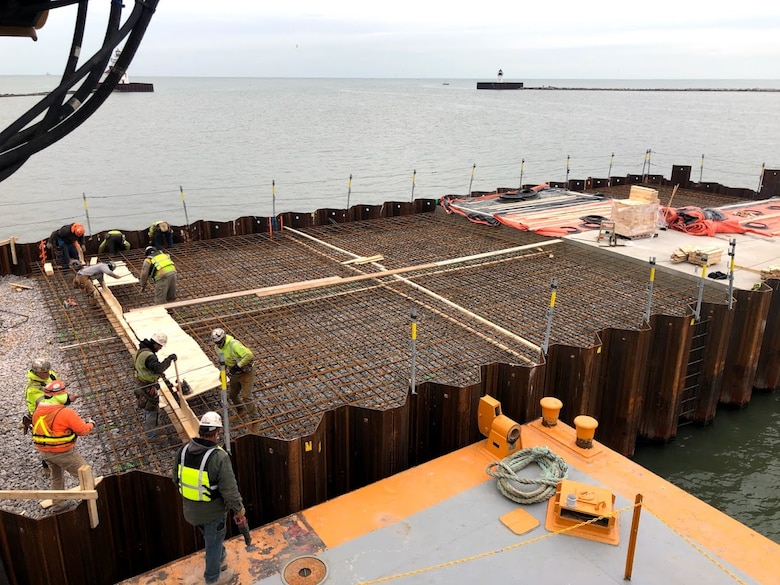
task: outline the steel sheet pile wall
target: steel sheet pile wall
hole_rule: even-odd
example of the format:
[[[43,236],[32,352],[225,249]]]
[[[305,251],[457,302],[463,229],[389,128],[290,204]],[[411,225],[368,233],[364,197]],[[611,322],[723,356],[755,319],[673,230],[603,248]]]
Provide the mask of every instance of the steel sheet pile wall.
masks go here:
[[[366,222],[329,222],[306,230],[308,238],[294,232],[266,233],[268,225],[248,217],[233,224],[197,223],[198,236],[237,232],[236,237],[177,243],[172,252],[181,273],[179,298],[195,303],[170,309],[175,320],[209,353],[214,351],[207,336],[214,326],[224,326],[257,353],[255,398],[261,415],[257,421],[238,420],[234,427],[234,461],[252,527],[283,517],[478,440],[476,421],[479,396],[490,394],[501,400],[504,413],[522,423],[539,417],[539,398],[550,394],[564,400],[563,421],[585,413],[600,419],[596,439],[627,455],[639,434],[664,441],[674,435],[680,397],[692,359],[691,306],[696,284],[666,273],[657,275],[650,327],[645,322],[647,267],[615,259],[607,267],[600,256],[512,229],[478,226],[437,212]],[[81,306],[66,311],[62,300],[74,294],[66,272],[44,279],[48,304],[75,372],[75,384],[84,389],[79,411],[97,421],[105,454],[94,463],[98,474],[109,475],[99,487],[100,527],[90,532],[84,508],[37,522],[2,512],[2,557],[12,583],[52,583],[70,572],[79,578],[60,583],[84,582],[85,571],[95,571],[86,582],[111,583],[196,550],[199,536],[181,518],[179,498],[169,477],[173,453],[180,443],[172,426],[165,426],[166,444],[148,445],[132,402],[133,374],[131,357],[101,311]],[[693,419],[710,421],[718,401],[755,380],[772,378],[772,360],[758,357],[778,355],[777,338],[761,335],[774,300],[773,288],[739,292],[735,311],[728,311],[723,290],[707,288],[702,316],[708,322]],[[242,295],[241,291],[337,275],[346,282],[272,296]],[[385,269],[428,266],[406,273],[350,282],[349,277],[379,270],[381,266],[342,264],[347,260],[376,254]],[[550,345],[546,359],[538,351],[544,335],[552,276],[559,284]],[[417,311],[416,394],[410,394],[410,308]],[[127,310],[150,304],[133,286],[115,293]],[[443,260],[520,246],[526,249],[476,260],[426,266]],[[191,399],[195,413],[220,408],[218,391]],[[331,213],[282,218],[286,226],[331,218]],[[143,251],[137,247],[122,257],[137,272]],[[201,303],[201,297],[236,292],[235,298]],[[41,540],[46,543],[45,567],[38,581]]]

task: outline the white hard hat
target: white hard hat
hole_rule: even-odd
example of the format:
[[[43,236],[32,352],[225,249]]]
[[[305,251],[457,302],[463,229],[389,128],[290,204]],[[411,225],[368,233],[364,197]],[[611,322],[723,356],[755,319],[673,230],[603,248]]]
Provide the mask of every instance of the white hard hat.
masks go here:
[[[32,361],[30,369],[35,372],[47,372],[51,369],[51,365],[50,361],[44,358],[37,358]]]
[[[160,332],[156,332],[151,335],[150,339],[161,346],[164,346],[167,342],[167,334]]]
[[[225,338],[226,332],[221,328],[215,328],[212,332],[211,337],[212,341],[217,344],[221,343]]]
[[[209,411],[204,414],[200,420],[199,424],[202,431],[212,432],[219,428],[223,427],[221,416],[217,412]]]

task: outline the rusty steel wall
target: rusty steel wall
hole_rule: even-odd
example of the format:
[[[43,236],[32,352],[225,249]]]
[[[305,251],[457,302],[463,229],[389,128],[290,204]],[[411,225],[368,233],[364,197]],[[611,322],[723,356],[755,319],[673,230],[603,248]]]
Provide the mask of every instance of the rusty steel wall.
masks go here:
[[[719,402],[734,406],[742,407],[747,405],[751,397],[754,380],[756,379],[760,353],[773,293],[773,289],[764,283],[759,291],[745,290],[734,290],[734,316],[725,359],[727,366],[724,370]]]
[[[772,298],[767,317],[764,335],[762,339],[754,386],[757,390],[770,391],[780,387],[780,280],[769,280],[764,283],[772,289]]]
[[[694,328],[692,318],[687,316],[652,315],[651,322],[652,339],[646,367],[647,371],[641,421],[638,433],[643,438],[658,441],[667,441],[676,435],[680,410],[680,395],[684,387],[686,370],[691,347],[691,335]]]
[[[575,417],[581,414],[591,414],[597,412],[599,394],[598,389],[599,372],[601,367],[602,346],[600,338],[592,347],[579,347],[561,343],[550,346],[546,364],[545,379],[546,395],[557,397],[564,403],[559,418],[572,426]]]
[[[358,214],[391,216],[365,222],[331,221],[305,229],[309,237],[327,241],[328,247],[293,232],[266,233],[267,224],[249,217],[235,223],[197,222],[196,234],[221,235],[214,239],[178,242],[171,252],[180,271],[179,298],[189,300],[335,275],[344,279],[377,271],[378,267],[341,264],[354,255],[381,255],[384,269],[402,268],[517,246],[528,249],[508,255],[270,297],[243,296],[170,309],[175,320],[210,354],[209,331],[222,325],[257,352],[255,398],[261,413],[254,435],[246,422],[235,426],[234,456],[237,473],[252,527],[283,517],[479,440],[476,415],[480,396],[490,394],[501,400],[503,413],[523,423],[538,417],[538,399],[549,394],[563,399],[562,419],[568,423],[581,413],[598,418],[597,440],[628,456],[643,425],[672,426],[674,416],[645,403],[656,394],[671,411],[689,349],[685,330],[696,285],[666,272],[656,274],[651,327],[645,325],[647,266],[617,259],[606,264],[601,256],[509,228],[487,228],[438,212],[403,216],[409,207],[357,209]],[[100,308],[63,308],[63,300],[75,294],[67,271],[45,279],[35,263],[32,274],[43,283],[46,307],[55,321],[57,340],[74,368],[73,386],[81,389],[79,411],[97,422],[110,473],[99,489],[101,524],[81,553],[73,552],[69,538],[87,522],[85,508],[36,522],[2,511],[2,557],[13,583],[24,582],[41,547],[33,537],[47,539],[52,556],[44,573],[57,580],[72,563],[75,574],[109,551],[117,557],[96,575],[97,584],[144,571],[197,549],[197,534],[181,519],[179,499],[168,476],[179,440],[171,424],[164,424],[165,444],[147,444],[134,404],[132,357]],[[712,420],[724,379],[750,387],[762,353],[779,350],[763,333],[774,290],[739,292],[735,310],[729,312],[722,289],[706,287],[703,313],[710,325],[695,418],[701,422]],[[409,317],[412,306],[418,311],[417,395],[409,394]],[[544,360],[533,344],[541,344],[546,324],[551,275],[559,282],[549,355]],[[125,309],[149,305],[150,299],[131,286],[115,290]],[[203,393],[190,401],[196,413],[220,408],[218,393]],[[283,216],[286,225],[329,220],[329,212]],[[132,271],[139,271],[144,252],[140,245],[121,255]],[[512,337],[485,324],[495,323]]]
[[[628,457],[633,454],[641,416],[644,396],[642,391],[647,373],[648,354],[651,346],[652,336],[649,326],[634,330],[623,330],[615,328],[604,330],[601,334],[603,345],[602,369],[599,378],[600,404],[594,416],[599,422],[597,433],[598,440]]]

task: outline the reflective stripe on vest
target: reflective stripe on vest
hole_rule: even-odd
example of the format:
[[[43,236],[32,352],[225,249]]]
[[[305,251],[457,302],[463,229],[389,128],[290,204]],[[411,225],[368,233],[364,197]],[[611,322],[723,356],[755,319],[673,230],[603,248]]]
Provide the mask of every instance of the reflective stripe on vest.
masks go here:
[[[182,448],[178,469],[178,477],[179,491],[184,498],[194,501],[202,501],[207,502],[212,500],[212,495],[216,488],[211,486],[208,474],[205,470],[206,463],[212,452],[218,449],[215,447],[208,449],[202,457],[198,468],[185,466],[185,456],[189,443]]]
[[[156,382],[158,378],[158,375],[147,368],[145,362],[148,357],[154,353],[147,348],[139,348],[135,357],[135,363],[136,377],[143,382],[152,383]]]
[[[157,280],[165,274],[175,271],[175,267],[173,262],[168,254],[160,253],[151,258],[152,267],[150,271],[150,277],[153,282]]]
[[[56,417],[65,407],[61,407],[40,416],[34,417],[32,433],[32,437],[34,444],[44,446],[60,446],[75,442],[76,438],[76,434],[72,431],[66,435],[58,436],[52,434],[51,428]],[[47,420],[51,415],[51,419],[47,425]]]

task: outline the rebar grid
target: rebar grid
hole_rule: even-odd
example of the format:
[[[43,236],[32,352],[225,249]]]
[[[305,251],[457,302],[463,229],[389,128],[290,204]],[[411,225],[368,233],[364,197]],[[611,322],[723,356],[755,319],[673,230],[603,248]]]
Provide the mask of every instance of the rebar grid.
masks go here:
[[[378,265],[345,266],[340,263],[355,256],[383,255],[379,264],[390,270],[539,242],[527,250],[448,266],[263,297],[246,295],[171,309],[172,317],[216,360],[209,333],[220,325],[255,352],[257,421],[237,420],[231,428],[234,438],[249,431],[273,438],[288,439],[313,433],[324,412],[346,404],[381,409],[402,405],[409,391],[411,308],[418,310],[417,380],[456,386],[478,383],[480,366],[496,362],[529,365],[540,361],[533,348],[471,316],[479,316],[538,346],[544,334],[552,277],[558,281],[558,296],[553,323],[553,343],[592,346],[596,331],[605,327],[639,328],[646,305],[648,267],[563,244],[544,246],[546,239],[515,230],[482,226],[438,213],[325,226],[304,230],[309,235],[329,242],[329,247],[295,234],[242,236],[176,245],[171,252],[180,274],[178,299],[191,299],[334,276],[348,277],[378,270]],[[97,421],[103,461],[94,463],[99,475],[136,468],[168,475],[173,451],[181,442],[165,414],[160,414],[167,442],[149,445],[142,430],[142,414],[135,406],[132,357],[101,309],[87,307],[85,297],[71,288],[73,273],[59,271],[46,279],[46,307],[55,319],[58,341],[71,363],[70,388],[81,395],[77,407],[81,415]],[[684,316],[697,296],[696,284],[687,278],[657,272],[652,312]],[[125,309],[150,305],[152,294],[140,295],[137,284],[111,289]],[[217,379],[214,390],[190,399],[195,414],[221,409]],[[144,257],[140,249],[122,254],[137,275]],[[725,293],[706,287],[705,301],[725,303]],[[62,303],[72,296],[79,306],[67,310]],[[462,312],[440,300],[437,295],[464,307]],[[430,291],[413,289],[409,281]]]

